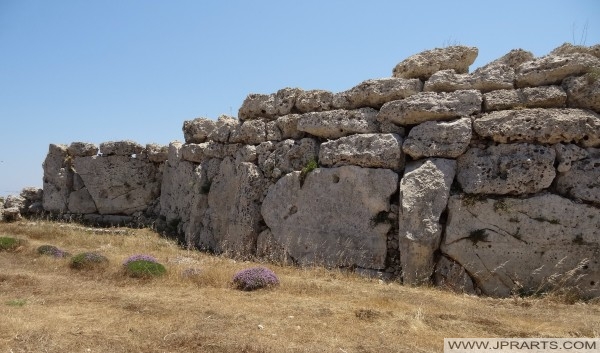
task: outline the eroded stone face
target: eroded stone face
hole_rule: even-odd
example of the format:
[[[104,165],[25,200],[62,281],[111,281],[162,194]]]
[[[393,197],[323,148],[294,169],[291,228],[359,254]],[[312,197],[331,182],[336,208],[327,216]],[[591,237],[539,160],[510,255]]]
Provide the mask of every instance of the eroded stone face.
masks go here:
[[[416,126],[411,130],[403,145],[403,151],[414,159],[429,157],[455,158],[466,152],[472,137],[471,118],[463,118],[448,122],[443,122],[429,121]]]
[[[295,88],[284,88],[273,94],[268,95],[264,94],[249,94],[238,111],[238,116],[240,120],[250,120],[260,118],[271,120],[279,116],[283,116],[292,113],[298,97],[302,92],[302,90]]]
[[[499,90],[485,93],[483,98],[485,111],[502,110],[517,108],[559,108],[566,107],[567,95],[563,89],[559,86],[544,86],[540,87],[535,87],[512,90]]]
[[[78,157],[93,156],[98,154],[98,146],[92,143],[80,142],[74,142],[69,145],[67,150],[68,154],[73,157]]]
[[[488,138],[501,143],[524,142],[547,144],[564,143],[575,143],[590,147],[600,146],[600,116],[592,112],[580,109],[527,109],[500,111],[488,113],[475,120],[473,124],[474,131],[481,137]]]
[[[564,80],[563,85],[566,89],[568,98],[567,101],[569,107],[576,108],[583,108],[592,110],[600,114],[600,67],[595,71],[579,77],[571,77]]]
[[[377,109],[387,102],[403,99],[407,97],[415,94],[423,90],[423,84],[420,80],[416,79],[388,78],[375,79],[364,81],[349,90],[335,94],[333,98],[333,107],[337,109],[355,109],[365,107],[369,107]]]
[[[99,148],[100,152],[103,156],[130,156],[139,154],[144,150],[143,146],[136,142],[127,140],[125,141],[113,141],[105,142],[101,143]]]
[[[192,120],[184,121],[182,129],[186,143],[201,143],[205,142],[210,134],[215,130],[216,126],[216,122],[208,118],[197,118]]]
[[[560,84],[563,79],[569,76],[576,76],[584,74],[588,72],[595,67],[600,67],[600,59],[589,54],[583,53],[574,53],[570,54],[552,54],[526,62],[519,66],[515,82],[517,87],[524,87],[541,86],[555,84]]]
[[[424,80],[428,79],[434,73],[441,70],[452,69],[459,73],[467,73],[469,67],[475,60],[478,54],[478,49],[474,47],[460,46],[451,46],[444,48],[438,48],[422,52],[409,57],[398,64],[393,70],[393,77],[406,78],[418,78]]]
[[[43,206],[46,211],[56,213],[66,212],[68,209],[68,202],[69,194],[73,186],[73,173],[68,158],[67,145],[62,145],[50,144],[48,153],[43,164],[44,173],[43,186],[44,193],[43,198]]]
[[[310,161],[314,160],[316,161],[319,154],[319,145],[315,139],[309,138],[305,138],[297,141],[289,139],[278,143],[273,146],[272,152],[267,153],[264,157],[259,160],[259,167],[267,178],[277,179],[290,172],[302,170]]]
[[[385,268],[386,248],[386,236],[391,226],[388,221],[379,216],[388,212],[390,207],[390,196],[397,191],[398,175],[390,170],[362,168],[354,166],[346,166],[337,168],[319,168],[307,174],[302,184],[300,171],[285,175],[274,185],[269,188],[261,209],[262,214],[276,241],[300,264],[324,264],[328,266],[346,266],[355,265],[363,268],[380,269]]]
[[[395,134],[357,134],[330,141],[322,144],[319,152],[319,161],[323,166],[334,167],[346,165],[354,165],[369,168],[385,168],[395,170],[400,170],[404,165],[404,157],[401,150],[402,142],[401,137]]]
[[[493,146],[484,149],[472,148],[458,158],[457,179],[465,193],[484,194],[524,194],[538,192],[550,186],[556,174],[554,164],[556,154],[555,149],[543,146],[522,143],[520,144],[508,144]]]
[[[569,159],[570,163],[570,168],[562,173],[559,173],[556,179],[556,187],[558,192],[563,195],[572,198],[600,204],[600,150],[596,149],[590,149],[591,154],[585,151],[585,154],[578,150],[573,151],[573,158]]]
[[[297,122],[297,129],[315,136],[330,139],[334,139],[357,133],[374,133],[378,132],[378,125],[376,120],[377,114],[377,110],[370,108],[363,108],[355,110],[335,110],[323,112],[317,112],[302,114]]]
[[[582,291],[584,297],[600,296],[600,265],[597,260],[600,253],[600,219],[596,208],[586,205],[576,203],[556,195],[543,194],[524,199],[510,198],[486,199],[482,200],[460,195],[450,197],[448,222],[445,237],[440,248],[444,254],[457,262],[467,270],[484,294],[504,297],[514,293],[532,293],[537,290],[546,290],[551,283],[549,278],[555,275],[558,285],[567,286],[577,285]],[[574,270],[569,276],[569,271]]]
[[[322,90],[309,90],[300,92],[295,102],[295,106],[300,113],[316,112],[323,111],[332,110],[333,93],[328,91]]]

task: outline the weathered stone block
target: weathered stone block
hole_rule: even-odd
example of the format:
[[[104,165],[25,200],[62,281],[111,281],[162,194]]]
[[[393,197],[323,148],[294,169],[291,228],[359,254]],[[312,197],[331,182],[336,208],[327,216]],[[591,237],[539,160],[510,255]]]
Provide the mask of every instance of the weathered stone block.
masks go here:
[[[277,117],[292,113],[298,96],[301,94],[302,90],[295,88],[285,88],[278,91],[277,93],[268,95],[262,94],[251,94],[247,96],[239,110],[238,114],[239,120],[250,120],[252,119],[263,118],[271,120]]]
[[[136,142],[127,140],[125,141],[113,141],[105,142],[100,144],[100,153],[104,156],[130,156],[138,154],[144,150],[143,146]]]
[[[301,186],[301,172],[293,172],[283,177],[274,185],[270,187],[261,208],[262,214],[276,241],[300,264],[311,264],[320,263],[330,266],[348,266],[355,265],[363,268],[384,269],[387,249],[386,244],[387,234],[391,226],[388,221],[382,221],[377,217],[381,213],[388,213],[390,206],[390,196],[396,192],[398,185],[398,175],[390,170],[362,168],[354,166],[345,166],[337,168],[319,168],[307,174]]]
[[[572,162],[570,169],[557,175],[556,182],[556,188],[559,193],[567,197],[595,203],[600,205],[600,150],[594,149],[590,149],[592,153],[589,153],[589,157],[585,158],[580,158]]]
[[[335,94],[333,98],[333,107],[337,109],[355,109],[365,107],[369,107],[379,109],[384,103],[405,98],[415,94],[423,90],[423,83],[417,79],[389,78],[384,78],[380,79],[373,79],[365,81],[354,87],[349,90]]]
[[[550,186],[556,174],[553,164],[555,160],[555,149],[543,146],[522,143],[520,144],[503,144],[482,149],[478,148],[472,148],[458,158],[458,166],[457,179],[465,193],[486,194],[524,194],[538,192]]]
[[[93,156],[98,154],[98,146],[92,143],[80,142],[72,142],[67,149],[68,154],[73,157],[78,157]]]
[[[438,48],[422,52],[409,57],[398,64],[393,70],[393,77],[406,78],[418,78],[424,80],[428,79],[431,75],[440,70],[453,69],[458,73],[467,73],[469,67],[475,60],[478,54],[478,49],[474,47],[460,46],[451,46],[444,48]]]
[[[257,144],[267,141],[267,136],[266,125],[265,121],[261,120],[249,120],[245,121],[240,125],[233,126],[230,133],[229,140],[230,143]]]
[[[434,253],[438,250],[441,238],[442,228],[439,222],[442,213],[446,207],[451,185],[456,172],[456,161],[447,159],[429,159],[421,161],[412,162],[407,165],[404,175],[400,183],[399,210],[399,246],[403,277],[403,284],[421,284],[429,282],[434,270]]]
[[[534,87],[515,90],[499,90],[490,92],[484,94],[484,108],[486,111],[501,110],[516,108],[558,108],[565,107],[567,98],[565,91],[560,86],[543,86],[541,87]]]
[[[404,152],[409,155],[414,159],[426,157],[434,157],[455,158],[464,153],[467,149],[471,140],[472,135],[471,118],[467,117],[448,122],[444,122],[428,121],[416,126],[411,130],[402,147]]]
[[[409,97],[405,99],[387,103],[382,106],[377,117],[378,121],[389,121],[399,125],[412,125],[433,120],[448,120],[459,117],[468,116],[481,111],[482,96],[480,92],[473,90],[466,90],[447,93],[443,93],[423,92]]]
[[[50,144],[48,153],[44,161],[43,166],[44,173],[43,186],[44,193],[43,202],[44,209],[49,212],[58,213],[67,211],[68,197],[73,185],[73,174],[68,157],[67,146],[63,145]]]
[[[147,144],[145,148],[145,152],[147,156],[149,161],[156,163],[162,163],[166,161],[168,157],[168,146],[161,145],[157,144]]]
[[[549,290],[556,285],[581,289],[583,297],[594,297],[600,295],[600,265],[597,260],[600,243],[600,219],[597,208],[582,204],[578,204],[556,195],[543,194],[527,198],[505,198],[480,200],[458,195],[450,197],[448,222],[445,237],[441,246],[442,253],[461,264],[473,278],[484,294],[504,297],[514,293],[532,293]]]
[[[560,173],[568,172],[571,168],[572,162],[580,160],[588,157],[588,153],[585,149],[581,148],[573,144],[569,144],[565,145],[560,143],[554,146],[556,153],[558,165],[556,170]]]
[[[584,74],[588,72],[595,67],[600,67],[600,59],[589,54],[579,53],[572,53],[574,54],[549,55],[524,63],[517,68],[517,73],[515,81],[517,87],[522,87],[541,86],[555,84],[560,84],[562,80],[569,76],[576,76]]]
[[[600,114],[600,66],[594,71],[579,77],[571,77],[564,80],[563,85],[567,92],[567,103],[569,107],[589,109],[594,111]]]
[[[307,91],[303,91],[298,94],[295,104],[295,106],[299,113],[317,112],[331,110],[332,108],[333,97],[333,93],[328,91],[322,90],[309,90]]]
[[[201,143],[205,142],[210,134],[215,130],[216,126],[216,122],[208,118],[196,118],[196,119],[184,121],[182,129],[183,130],[184,138],[186,143]]]
[[[355,110],[335,110],[323,112],[317,112],[302,114],[297,123],[297,129],[315,136],[330,139],[334,139],[356,133],[374,133],[378,132],[378,125],[376,120],[377,114],[377,110],[370,108],[363,108]]]
[[[465,269],[461,265],[445,256],[441,256],[436,265],[434,275],[434,282],[436,286],[447,289],[457,293],[461,293],[473,295],[477,293],[474,286],[473,281]]]
[[[337,167],[347,165],[354,165],[369,168],[385,168],[395,170],[400,170],[404,165],[404,157],[401,148],[402,144],[402,140],[400,136],[393,134],[356,134],[321,144],[319,152],[319,161],[321,165],[328,167]]]
[[[290,172],[302,170],[311,160],[316,160],[319,154],[319,145],[316,140],[309,138],[305,138],[298,141],[289,139],[273,145],[267,152],[265,150],[263,158],[259,158],[259,167],[267,178],[277,179]]]
[[[537,109],[526,109],[491,112],[486,114],[474,121],[473,128],[478,135],[501,143],[518,142],[533,142],[545,144],[566,143],[572,142],[591,147],[600,146],[600,116],[592,112],[579,109]]]
[[[224,115],[220,115],[215,123],[215,127],[207,137],[207,141],[211,141],[225,143],[229,141],[230,132],[238,125],[239,125],[239,121],[235,118],[230,116]]]

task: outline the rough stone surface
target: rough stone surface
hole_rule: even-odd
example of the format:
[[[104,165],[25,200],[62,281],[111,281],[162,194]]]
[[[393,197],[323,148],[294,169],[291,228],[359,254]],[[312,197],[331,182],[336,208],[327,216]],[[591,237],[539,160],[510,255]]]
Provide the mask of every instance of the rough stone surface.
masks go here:
[[[268,184],[256,165],[249,163],[235,164],[233,159],[228,157],[222,161],[218,174],[213,179],[208,196],[208,207],[204,219],[204,229],[200,236],[200,242],[210,249],[218,253],[225,252],[238,256],[245,257],[255,254],[258,235],[261,231],[260,224],[262,220],[260,212],[260,201]]]
[[[143,211],[155,199],[160,195],[162,175],[155,164],[137,159],[119,155],[112,155],[107,157],[100,156],[84,157],[78,157],[74,159],[74,165],[76,172],[80,175],[100,214],[121,214],[130,215],[138,211]]]
[[[458,166],[457,179],[465,193],[486,194],[524,194],[538,192],[550,186],[556,174],[553,164],[554,164],[556,154],[554,148],[530,144],[523,143],[519,144],[508,144],[493,146],[484,149],[472,148],[458,158]]]
[[[369,168],[385,168],[399,171],[404,165],[404,158],[401,147],[402,143],[401,137],[395,134],[357,134],[326,142],[321,145],[319,152],[319,161],[321,165],[328,167],[337,167],[347,165],[354,165]]]
[[[543,86],[541,87],[535,87],[512,90],[499,90],[485,93],[483,98],[485,111],[502,110],[516,108],[558,108],[565,107],[567,99],[567,95],[561,87],[557,86]]]
[[[69,212],[77,214],[87,214],[99,212],[97,208],[92,197],[85,187],[81,189],[70,193],[68,201],[68,208]]]
[[[239,110],[238,115],[240,120],[248,120],[260,118],[264,118],[272,120],[274,118],[292,113],[296,103],[297,97],[301,94],[302,90],[295,88],[285,88],[278,91],[277,93],[268,95],[262,94],[251,94],[247,96]]]
[[[8,208],[4,208],[2,214],[2,218],[7,222],[13,222],[18,221],[22,219],[22,216],[18,207],[6,207]]]
[[[434,276],[434,282],[436,286],[450,290],[457,293],[462,293],[472,295],[477,294],[472,279],[463,267],[445,256],[441,256],[436,265]]]
[[[258,144],[267,141],[266,123],[262,120],[248,120],[239,125],[232,127],[229,138],[229,143]]]
[[[277,179],[290,172],[302,170],[311,160],[317,160],[319,153],[319,145],[316,140],[309,138],[305,138],[298,141],[289,139],[273,145],[272,151],[259,160],[259,165],[265,176],[273,179]]]
[[[207,137],[207,141],[212,141],[224,143],[228,142],[231,130],[235,128],[240,123],[237,119],[233,117],[225,115],[220,115],[215,123],[215,127]]]
[[[203,117],[192,120],[188,120],[184,121],[182,129],[183,130],[184,138],[186,143],[201,143],[205,142],[210,134],[215,130],[216,126],[216,122],[208,118],[201,118]]]
[[[50,144],[48,153],[43,164],[44,175],[43,182],[44,197],[43,202],[44,209],[49,212],[60,213],[67,211],[68,199],[70,191],[73,185],[73,174],[68,158],[67,145],[62,145]]]
[[[300,139],[307,135],[303,132],[298,130],[298,122],[301,116],[300,114],[290,114],[278,118],[275,122],[276,126],[280,130],[281,134],[281,139]]]
[[[467,90],[474,89],[483,92],[487,92],[500,89],[512,89],[515,73],[513,68],[504,64],[497,64],[486,66],[478,69],[471,74],[458,74],[453,70],[444,70],[437,72],[431,76],[424,86],[424,91],[443,92],[450,92],[458,90]]]
[[[393,70],[393,77],[406,78],[418,78],[423,80],[427,79],[437,71],[449,69],[453,69],[458,73],[467,73],[469,67],[475,60],[478,54],[478,49],[474,47],[460,46],[451,46],[444,48],[438,48],[422,52],[409,57],[398,64]]]
[[[277,242],[287,250],[291,257],[300,264],[312,264],[319,263],[331,266],[348,266],[355,265],[363,268],[383,269],[385,265],[386,251],[386,236],[391,226],[388,222],[380,222],[377,216],[381,213],[388,213],[390,206],[390,196],[396,192],[398,183],[398,175],[390,170],[362,168],[354,166],[346,166],[337,168],[319,168],[307,174],[302,185],[300,172],[293,172],[283,177],[269,189],[261,210],[265,221]]]
[[[537,109],[527,109],[503,111],[497,111],[485,114],[480,118],[475,120],[473,124],[474,131],[481,137],[488,138],[500,143],[521,142],[535,142],[544,144],[567,143],[573,142],[588,147],[600,146],[600,116],[592,112],[579,109]]]
[[[462,118],[448,122],[444,122],[428,121],[416,126],[411,130],[402,147],[404,152],[409,155],[414,159],[429,157],[455,158],[466,152],[472,137],[472,124],[470,118]]]
[[[377,117],[378,121],[389,121],[399,125],[412,125],[433,120],[448,120],[459,117],[468,116],[481,111],[482,96],[480,92],[475,90],[465,90],[446,93],[423,92],[409,97],[405,99],[387,103],[382,106]]]
[[[105,142],[100,144],[100,153],[104,156],[130,156],[139,154],[144,150],[143,146],[136,142],[132,141],[111,141],[109,142]]]
[[[325,111],[332,109],[333,93],[328,91],[322,90],[310,90],[306,91],[303,91],[298,94],[295,104],[295,106],[299,113],[303,113]]]
[[[39,188],[35,187],[26,187],[21,190],[20,195],[20,196],[28,202],[31,202],[42,201],[43,197],[43,190]]]
[[[567,92],[567,103],[569,107],[590,109],[600,114],[600,67],[595,71],[579,77],[571,77],[564,80],[563,85]]]
[[[589,54],[581,53],[572,53],[574,54],[549,55],[524,63],[517,68],[517,73],[515,81],[517,87],[544,86],[542,85],[560,84],[562,80],[569,76],[575,76],[584,74],[588,72],[593,68],[600,67],[600,59]]]
[[[543,194],[524,199],[506,198],[477,200],[470,197],[452,196],[449,202],[449,213],[446,235],[440,247],[443,253],[463,266],[472,277],[484,294],[494,296],[507,296],[512,293],[519,294],[533,293],[537,290],[547,290],[553,276],[557,285],[564,287],[577,284],[584,297],[600,295],[600,266],[598,260],[600,248],[600,220],[597,209],[590,206],[575,203],[559,196],[550,194]]]
[[[284,247],[277,242],[270,229],[267,229],[260,233],[257,239],[257,250],[256,255],[269,261],[282,264],[289,263],[292,261],[289,255]]]
[[[74,142],[69,145],[67,150],[68,154],[73,157],[78,157],[93,156],[98,154],[98,146],[92,143],[80,142]]]
[[[181,159],[192,162],[198,163],[211,158],[224,158],[228,156],[234,156],[241,146],[238,144],[226,144],[210,141],[199,144],[186,144],[181,147]]]
[[[404,175],[400,183],[399,210],[399,246],[403,277],[403,284],[416,284],[429,283],[434,270],[434,254],[439,247],[442,231],[440,220],[441,215],[446,207],[451,185],[456,172],[456,161],[447,159],[429,159],[421,161],[411,162],[406,166]]]
[[[166,161],[168,157],[168,146],[161,145],[157,144],[147,144],[145,148],[145,151],[148,157],[148,160],[155,163],[162,163]]]
[[[573,144],[569,144],[565,145],[560,143],[554,146],[556,153],[558,163],[557,170],[560,174],[569,171],[571,168],[572,162],[580,160],[588,157],[588,153],[585,149],[581,148]]]
[[[590,202],[600,205],[600,150],[596,149],[590,149],[589,158],[580,158],[572,162],[571,168],[565,172],[559,173],[556,179],[556,188],[559,193],[567,197]],[[579,158],[582,154],[575,154]]]
[[[377,114],[377,110],[370,108],[363,108],[355,110],[335,110],[323,112],[317,112],[302,114],[297,123],[297,129],[315,136],[330,139],[334,139],[356,133],[374,133],[378,132],[378,125],[376,120]]]
[[[337,109],[355,109],[365,107],[369,107],[379,109],[384,103],[405,98],[420,92],[423,90],[423,84],[420,80],[416,79],[388,78],[374,79],[365,81],[354,87],[349,90],[335,94],[333,98],[333,107]]]
[[[578,45],[574,45],[570,43],[565,43],[555,49],[549,54],[554,55],[561,55],[579,53],[583,53],[592,55],[600,59],[600,43],[589,47],[585,46]]]
[[[499,65],[497,64],[507,65],[514,69],[518,68],[523,63],[533,60],[535,58],[532,52],[521,49],[514,49],[500,58],[495,60],[487,65],[485,66],[492,65]]]
[[[160,201],[161,209],[161,215],[166,218],[167,223],[175,227],[180,223],[188,221],[190,216],[190,211],[192,207],[194,192],[201,190],[200,176],[197,172],[194,164],[182,159],[182,144],[178,142],[172,142],[169,146],[169,153],[163,174],[163,181],[161,185]]]

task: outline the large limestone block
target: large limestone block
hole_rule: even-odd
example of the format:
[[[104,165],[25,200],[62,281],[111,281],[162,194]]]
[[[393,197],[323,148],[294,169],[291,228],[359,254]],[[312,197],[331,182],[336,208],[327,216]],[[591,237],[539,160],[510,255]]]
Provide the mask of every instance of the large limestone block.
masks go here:
[[[66,145],[62,145],[50,144],[48,153],[43,163],[44,176],[43,181],[43,206],[46,211],[55,213],[59,213],[67,211],[69,194],[73,186],[73,174],[71,167]]]
[[[502,65],[506,65],[515,69],[519,67],[523,63],[530,61],[534,59],[534,55],[530,52],[522,49],[514,49],[509,52],[503,56],[493,61],[485,66],[492,65],[496,65],[500,64]]]
[[[208,196],[208,209],[205,215],[203,232],[200,236],[200,243],[210,249],[219,253],[226,252],[233,255],[245,257],[255,254],[258,236],[261,231],[260,201],[268,184],[256,165],[244,162],[237,165],[233,159],[228,157],[221,162],[219,172],[213,179]]]
[[[156,163],[163,163],[167,160],[168,156],[168,146],[151,143],[152,144],[147,144],[145,148],[145,152],[147,156],[149,161]]]
[[[553,148],[530,144],[523,143],[519,144],[503,144],[482,149],[478,148],[472,148],[458,158],[458,164],[457,179],[465,193],[486,194],[515,194],[534,193],[542,190],[550,186],[556,174],[554,164],[556,153]]]
[[[450,92],[458,90],[467,90],[474,89],[483,92],[487,92],[500,89],[512,89],[515,75],[514,69],[507,65],[497,64],[480,68],[470,74],[458,74],[453,70],[445,70],[439,71],[431,76],[424,86],[424,91],[443,92]]]
[[[567,99],[567,95],[563,89],[559,86],[544,86],[540,87],[530,87],[514,90],[499,90],[486,93],[483,95],[484,109],[486,111],[502,110],[516,108],[560,108],[565,107]]]
[[[184,121],[182,129],[184,137],[186,143],[201,143],[205,142],[210,134],[215,130],[216,126],[216,122],[208,118],[204,118],[200,117],[192,120],[188,120]]]
[[[469,67],[475,60],[478,54],[478,49],[474,47],[460,46],[451,46],[444,48],[438,48],[422,52],[409,57],[398,64],[393,70],[393,77],[406,78],[418,78],[424,80],[428,79],[431,75],[440,70],[453,69],[458,73],[467,73]]]
[[[129,215],[146,209],[150,203],[156,199],[160,194],[162,174],[154,163],[124,156],[112,155],[107,157],[100,156],[84,157],[78,157],[74,159],[75,170],[81,177],[100,214],[124,214]]]
[[[234,155],[239,150],[240,146],[239,144],[226,144],[210,141],[198,144],[186,144],[181,147],[181,159],[192,162],[199,163],[211,158],[223,158]]]
[[[229,138],[229,143],[257,144],[267,141],[267,137],[266,122],[263,120],[248,120],[239,125],[232,127]]]
[[[73,157],[78,157],[93,156],[98,154],[98,146],[92,143],[80,142],[72,142],[69,146],[67,150],[68,154]]]
[[[574,45],[570,43],[565,43],[555,49],[549,54],[554,55],[560,55],[578,53],[583,53],[592,55],[600,59],[600,43],[589,47],[580,45]]]
[[[524,87],[539,86],[555,84],[560,84],[563,79],[569,76],[575,76],[584,74],[591,71],[591,69],[600,67],[600,59],[589,54],[581,53],[572,53],[574,54],[549,55],[524,63],[518,67],[515,81],[516,87]]]
[[[600,296],[600,264],[597,260],[600,254],[600,214],[597,208],[576,203],[556,195],[543,194],[528,198],[505,198],[478,200],[471,197],[458,195],[450,197],[448,223],[441,247],[442,253],[462,265],[475,281],[484,294],[503,297],[511,294],[530,293],[540,290],[547,290],[552,283],[564,287],[577,285],[585,297]]]
[[[404,284],[421,284],[429,282],[434,270],[434,254],[438,250],[441,238],[442,226],[439,222],[442,213],[446,207],[450,190],[456,171],[456,161],[447,159],[429,159],[421,161],[411,162],[406,166],[405,173],[400,183],[399,206],[399,248]]]
[[[239,123],[238,119],[230,116],[224,115],[220,115],[215,123],[215,128],[208,134],[207,139],[209,141],[219,142],[224,143],[228,142],[231,130],[235,128]]]
[[[377,269],[384,269],[387,249],[386,242],[387,234],[391,227],[390,222],[381,222],[379,216],[388,212],[390,208],[390,196],[396,192],[398,185],[398,175],[390,170],[362,168],[354,166],[345,166],[337,168],[324,168],[316,169],[308,174],[301,184],[301,172],[293,172],[283,177],[274,185],[270,187],[263,203],[261,211],[265,221],[277,242],[300,264],[311,264],[320,263],[330,266],[348,266],[355,265],[362,268]]]
[[[301,94],[302,90],[295,88],[284,88],[273,94],[249,94],[238,111],[238,116],[240,120],[248,120],[260,118],[265,118],[271,120],[277,117],[292,113],[298,97]]]
[[[144,150],[143,146],[136,142],[128,140],[123,141],[113,141],[105,142],[100,144],[100,153],[104,156],[130,156],[139,154]]]
[[[471,118],[462,118],[453,121],[447,122],[428,121],[416,126],[411,130],[402,147],[404,152],[409,155],[414,159],[426,157],[432,157],[455,158],[464,153],[467,149],[471,140],[472,134]]]
[[[595,149],[590,153],[588,158],[583,158],[573,161],[569,170],[563,173],[559,173],[556,179],[556,188],[559,193],[567,197],[595,203],[600,205],[600,150]]]
[[[567,92],[567,103],[569,107],[576,108],[583,108],[592,110],[600,114],[600,68],[597,68],[595,72],[589,73],[583,76],[577,77],[571,77],[564,80],[563,85]]]
[[[437,263],[436,263],[434,275],[434,284],[438,287],[450,290],[457,293],[463,293],[473,295],[477,293],[472,279],[466,271],[461,265],[445,256],[441,256]]]
[[[295,104],[295,106],[299,113],[303,113],[325,111],[332,109],[333,93],[328,91],[322,90],[310,90],[306,91],[303,91],[298,94]]]
[[[373,79],[365,81],[347,91],[337,93],[333,98],[333,107],[337,109],[355,109],[365,107],[369,107],[379,109],[384,103],[405,98],[420,92],[423,90],[423,83],[418,79],[388,78],[382,78],[380,79]]]
[[[259,160],[258,165],[266,177],[276,179],[290,172],[302,170],[311,160],[316,160],[319,154],[319,145],[315,139],[309,138],[305,138],[298,141],[289,139],[281,142],[274,145],[272,151]]]
[[[556,170],[560,173],[563,173],[569,171],[572,165],[572,162],[580,160],[588,157],[589,155],[588,151],[573,144],[569,144],[565,145],[559,143],[554,146],[556,153],[558,165]]]
[[[85,187],[79,190],[71,192],[69,196],[68,205],[69,212],[76,214],[88,214],[97,212],[97,208],[92,197]]]
[[[291,114],[283,116],[276,119],[275,124],[281,133],[281,139],[300,139],[307,135],[303,132],[298,130],[298,122],[301,116],[300,114]]]
[[[404,157],[401,149],[402,143],[401,137],[395,134],[356,134],[321,144],[319,152],[319,161],[321,165],[329,167],[335,167],[347,165],[354,165],[369,168],[385,168],[395,170],[400,170],[404,165]]]
[[[169,145],[169,156],[164,168],[160,197],[161,215],[165,217],[167,222],[174,225],[180,222],[186,222],[189,220],[194,194],[200,190],[202,186],[200,182],[200,175],[196,169],[196,165],[182,159],[182,143],[174,142]]]
[[[566,143],[573,142],[588,147],[600,146],[600,116],[592,112],[580,109],[537,109],[528,109],[497,111],[485,114],[474,121],[473,128],[478,135],[501,143],[520,142],[533,142],[545,144]]]
[[[315,136],[330,139],[336,139],[348,135],[358,133],[374,133],[378,132],[378,125],[376,120],[377,114],[377,110],[370,108],[362,108],[355,110],[336,110],[321,112],[315,112],[302,114],[297,122],[297,129]]]
[[[481,92],[474,90],[463,90],[447,93],[423,92],[409,97],[403,100],[389,102],[383,105],[377,117],[378,121],[389,121],[399,125],[412,125],[433,120],[448,120],[459,117],[468,116],[481,111],[482,97]]]

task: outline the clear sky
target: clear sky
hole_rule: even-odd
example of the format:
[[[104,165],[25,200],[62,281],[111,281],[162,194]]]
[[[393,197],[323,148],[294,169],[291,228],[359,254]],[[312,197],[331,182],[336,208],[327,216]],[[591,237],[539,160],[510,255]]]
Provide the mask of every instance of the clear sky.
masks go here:
[[[248,93],[271,93],[285,87],[342,91],[370,78],[389,77],[394,66],[406,57],[424,50],[456,44],[479,47],[479,56],[471,69],[481,66],[516,48],[523,48],[540,57],[565,42],[592,45],[600,42],[600,0],[404,1],[303,0],[299,1],[101,0],[0,0],[0,196],[18,192],[25,186],[42,186],[42,164],[50,143],[92,142],[131,139],[143,144],[154,142],[163,144],[183,139],[181,128],[183,121],[202,116],[215,119],[222,114],[235,114]]]

